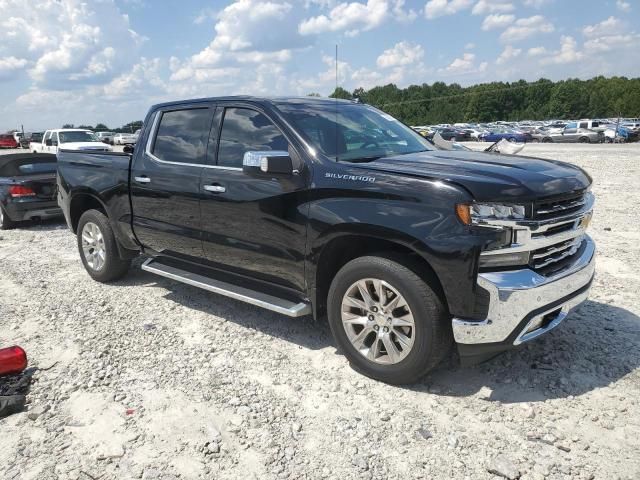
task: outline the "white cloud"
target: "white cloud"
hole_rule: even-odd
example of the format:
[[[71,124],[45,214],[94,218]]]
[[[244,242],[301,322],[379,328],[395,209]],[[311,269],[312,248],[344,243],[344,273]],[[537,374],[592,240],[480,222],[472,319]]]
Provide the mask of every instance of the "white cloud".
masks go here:
[[[370,30],[382,24],[389,14],[389,3],[385,0],[369,0],[365,3],[354,2],[348,3],[341,3],[333,8],[327,15],[321,15],[303,20],[298,27],[298,31],[303,35],[308,35],[317,34],[329,31],[340,31],[345,30],[352,36],[362,31]]]
[[[415,64],[423,58],[424,54],[424,49],[420,45],[407,42],[399,42],[393,47],[384,51],[377,59],[377,65],[381,68],[387,68],[399,66]]]
[[[549,56],[541,60],[541,64],[567,64],[574,63],[584,58],[584,53],[578,50],[576,40],[570,36],[561,36],[561,47],[559,51],[554,52]]]
[[[465,45],[465,50],[471,50],[475,48],[476,47],[475,43],[471,42]]]
[[[475,5],[472,10],[472,15],[484,15],[490,13],[501,13],[510,12],[516,9],[512,2],[505,0],[480,0]]]
[[[476,55],[472,53],[464,53],[462,57],[454,59],[450,65],[443,69],[439,69],[439,73],[454,75],[458,75],[474,73],[478,73],[486,71],[488,64],[487,62],[483,62],[478,65],[475,64]]]
[[[487,31],[494,29],[500,29],[505,28],[514,22],[516,16],[512,14],[493,14],[486,17],[485,18],[482,24],[482,30]]]
[[[443,16],[450,15],[469,8],[473,4],[473,0],[429,0],[424,7],[424,14],[427,19],[431,19]]]
[[[624,29],[622,21],[616,17],[610,16],[609,18],[597,24],[585,26],[582,31],[584,36],[590,38],[599,37],[607,35],[613,35],[621,33]]]
[[[10,57],[0,58],[0,79],[9,78],[11,74],[18,70],[23,70],[27,66],[28,62],[26,59],[20,59],[13,56],[8,56]]]
[[[549,33],[555,30],[553,24],[540,15],[536,15],[528,18],[521,18],[517,20],[501,34],[500,39],[506,43],[510,43],[523,40],[540,33]]]
[[[496,61],[496,64],[500,65],[504,64],[520,55],[522,51],[521,49],[517,49],[509,45],[505,47],[505,48]]]
[[[44,1],[28,0],[5,0],[0,3],[1,10],[11,14],[2,16],[0,23],[0,57],[13,56],[27,61],[22,67],[28,67],[30,75],[35,82],[45,88],[70,88],[74,85],[94,84],[108,81],[127,69],[136,59],[138,48],[144,39],[131,30],[128,17],[122,14],[113,0],[92,1],[68,0],[62,3],[51,0]]]
[[[173,57],[170,62],[171,75],[170,80],[174,82],[184,82],[190,80],[200,83],[240,87],[238,76],[243,65],[250,64],[255,65],[252,76],[263,78],[271,71],[274,83],[281,64],[291,61],[293,50],[305,48],[313,42],[312,38],[303,36],[293,27],[300,18],[303,12],[294,10],[292,4],[282,1],[261,2],[257,0],[236,0],[218,13],[214,27],[215,35],[210,44],[197,53],[184,60]],[[261,70],[255,75],[256,69]]]
[[[405,0],[395,0],[395,4],[392,12],[395,20],[401,23],[409,23],[415,20],[418,15],[414,9],[405,10],[404,6],[405,4]]]
[[[584,49],[587,54],[601,53],[615,51],[623,55],[623,50],[629,50],[631,54],[637,51],[637,46],[640,41],[640,35],[633,33],[635,34],[630,34],[610,35],[597,38],[588,39],[584,44]],[[631,65],[634,65],[632,61]],[[637,61],[635,65],[637,66]]]
[[[624,12],[628,12],[631,11],[631,5],[629,2],[622,0],[617,0],[616,3],[617,8],[620,10]]]
[[[533,47],[528,49],[527,54],[528,56],[533,57],[541,56],[546,54],[547,53],[547,49],[545,47],[541,46],[539,47]]]
[[[554,1],[555,0],[524,0],[524,4],[529,7],[536,8],[541,8],[545,5],[550,3]]]

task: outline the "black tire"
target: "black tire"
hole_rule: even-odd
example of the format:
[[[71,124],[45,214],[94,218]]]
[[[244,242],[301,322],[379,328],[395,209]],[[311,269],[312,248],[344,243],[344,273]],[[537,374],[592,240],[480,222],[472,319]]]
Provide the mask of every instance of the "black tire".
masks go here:
[[[514,143],[516,142],[516,138],[514,137],[510,137],[508,140],[509,142]]]
[[[0,230],[9,230],[15,228],[16,224],[7,214],[4,209],[0,205]]]
[[[77,229],[77,242],[78,248],[84,267],[92,278],[97,281],[104,283],[116,280],[124,276],[127,272],[130,266],[131,260],[120,258],[116,239],[108,219],[103,213],[97,210],[88,210],[80,218]],[[91,267],[85,255],[82,238],[84,229],[87,223],[91,223],[97,226],[102,236],[105,256],[103,264],[98,269]]]
[[[391,384],[405,384],[417,381],[442,360],[449,350],[452,342],[450,315],[432,286],[406,265],[402,259],[391,256],[366,256],[352,260],[342,267],[333,279],[328,295],[328,319],[335,340],[340,350],[347,358],[355,370],[369,377]],[[413,315],[415,325],[414,342],[406,357],[396,364],[380,364],[368,359],[354,347],[348,337],[342,322],[342,301],[349,288],[356,282],[365,278],[376,278],[388,282],[404,297]]]
[[[579,139],[579,143],[590,143],[590,139],[587,137],[580,137]]]
[[[551,139],[552,138],[546,137],[542,139],[542,143],[553,143],[553,140]]]

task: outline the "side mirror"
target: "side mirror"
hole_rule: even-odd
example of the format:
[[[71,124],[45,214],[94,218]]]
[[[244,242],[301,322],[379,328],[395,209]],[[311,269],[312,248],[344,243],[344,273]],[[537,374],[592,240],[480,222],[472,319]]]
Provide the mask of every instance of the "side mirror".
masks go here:
[[[243,161],[243,170],[248,173],[257,173],[278,174],[289,175],[293,174],[293,165],[291,157],[287,151],[277,151],[249,151],[244,154]]]
[[[134,152],[134,145],[128,144],[123,147],[123,152],[129,154],[133,154]]]
[[[53,144],[51,139],[47,139],[46,142],[46,146],[52,146]]]

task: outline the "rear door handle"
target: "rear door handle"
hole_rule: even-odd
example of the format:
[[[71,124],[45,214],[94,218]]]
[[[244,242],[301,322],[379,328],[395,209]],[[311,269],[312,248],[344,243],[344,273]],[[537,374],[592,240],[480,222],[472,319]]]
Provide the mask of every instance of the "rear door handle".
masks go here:
[[[204,186],[204,190],[214,193],[222,193],[226,192],[226,187],[219,185],[213,184],[215,185],[206,185]]]
[[[139,183],[150,183],[151,181],[151,179],[149,177],[145,176],[137,176],[133,178],[135,179],[134,180]]]

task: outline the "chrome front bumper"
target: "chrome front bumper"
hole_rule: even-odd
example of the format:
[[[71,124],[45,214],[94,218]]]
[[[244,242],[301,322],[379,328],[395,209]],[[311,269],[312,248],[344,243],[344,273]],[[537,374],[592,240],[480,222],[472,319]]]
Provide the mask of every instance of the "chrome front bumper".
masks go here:
[[[480,321],[473,321],[456,318],[452,320],[454,337],[456,342],[463,345],[494,344],[517,345],[537,337],[551,330],[561,323],[571,310],[586,300],[595,270],[595,245],[592,239],[585,235],[586,245],[582,253],[568,268],[555,276],[545,277],[529,269],[509,271],[481,273],[478,277],[478,285],[489,292],[489,305],[487,319]]]

